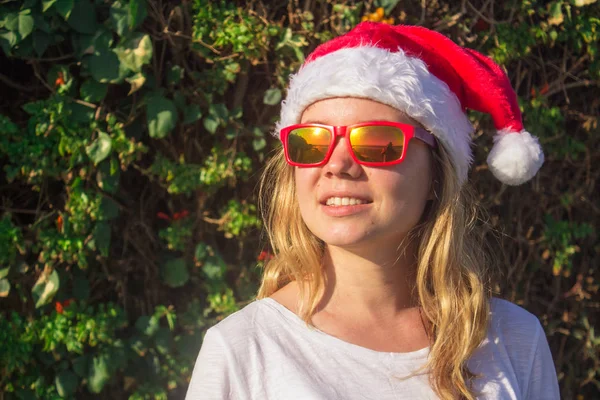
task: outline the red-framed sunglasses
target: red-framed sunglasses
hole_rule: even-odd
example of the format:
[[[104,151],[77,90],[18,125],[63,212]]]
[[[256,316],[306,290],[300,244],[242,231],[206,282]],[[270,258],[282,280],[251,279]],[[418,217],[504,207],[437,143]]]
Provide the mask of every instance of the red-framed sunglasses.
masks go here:
[[[337,136],[344,136],[353,159],[359,164],[370,166],[384,166],[402,163],[405,157],[409,141],[415,137],[432,147],[436,146],[435,137],[424,129],[401,123],[386,121],[373,121],[347,126],[333,126],[318,124],[296,124],[281,129],[280,136],[284,149],[286,160],[290,165],[316,167],[326,165],[333,151]]]

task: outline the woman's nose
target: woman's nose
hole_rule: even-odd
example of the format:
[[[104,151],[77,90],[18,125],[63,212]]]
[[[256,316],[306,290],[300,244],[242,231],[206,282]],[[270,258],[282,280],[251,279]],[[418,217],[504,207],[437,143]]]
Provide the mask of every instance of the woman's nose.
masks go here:
[[[357,163],[353,158],[347,143],[343,137],[338,137],[335,142],[333,151],[330,158],[323,168],[323,172],[327,175],[344,176],[354,178],[358,178],[362,172],[362,166]]]

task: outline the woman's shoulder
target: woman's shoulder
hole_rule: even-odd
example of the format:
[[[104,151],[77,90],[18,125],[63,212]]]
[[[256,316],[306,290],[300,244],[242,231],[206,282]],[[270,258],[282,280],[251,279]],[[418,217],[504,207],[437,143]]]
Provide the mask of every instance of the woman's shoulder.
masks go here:
[[[497,394],[510,389],[505,396],[512,398],[510,393],[518,393],[517,398],[559,398],[554,366],[544,330],[538,318],[532,313],[517,305],[506,300],[492,298],[490,302],[490,322],[487,336],[476,351],[469,363],[472,372],[491,377],[485,381],[487,389],[496,395],[488,398],[505,398]]]
[[[499,318],[510,317],[515,317],[524,320],[536,321],[538,320],[536,316],[522,307],[514,303],[507,300],[496,297],[492,297],[490,300],[490,307],[492,315]]]
[[[521,307],[507,300],[493,297],[490,301],[490,311],[492,328],[501,329],[518,333],[527,332],[531,335],[531,330],[536,330],[540,325],[538,317]]]
[[[258,300],[254,300],[238,311],[231,314],[207,330],[207,336],[218,337],[222,341],[229,346],[238,347],[246,347],[252,343],[267,340],[271,337],[283,334],[283,332],[292,329],[295,324],[288,315],[275,305],[275,300],[269,298],[265,298]]]
[[[511,357],[513,356],[521,358],[525,355],[533,356],[541,340],[546,342],[545,334],[538,317],[521,307],[509,301],[493,297],[490,301],[490,320],[487,338],[485,347],[491,346],[501,348]]]
[[[237,331],[243,332],[247,334],[252,332],[271,320],[271,318],[265,318],[265,316],[270,316],[271,314],[267,301],[263,300],[253,300],[239,310],[229,315],[222,320],[211,327],[210,329],[214,331],[226,332],[229,335]]]
[[[248,393],[249,388],[260,388],[262,376],[256,373],[255,368],[259,360],[273,353],[277,346],[272,344],[281,336],[285,336],[286,324],[284,313],[278,311],[274,305],[270,303],[271,299],[262,299],[253,301],[238,311],[228,316],[208,329],[203,339],[192,377],[187,398],[238,398]]]

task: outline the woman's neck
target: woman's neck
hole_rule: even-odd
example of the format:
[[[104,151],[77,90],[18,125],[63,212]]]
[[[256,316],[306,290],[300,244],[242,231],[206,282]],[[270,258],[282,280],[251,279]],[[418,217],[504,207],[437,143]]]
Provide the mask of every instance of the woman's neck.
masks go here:
[[[328,246],[324,256],[325,292],[318,309],[327,313],[339,316],[346,314],[356,317],[362,317],[366,320],[385,320],[396,317],[408,309],[415,307],[418,303],[415,289],[416,258],[412,248],[407,248],[403,251],[390,250],[386,253],[384,248],[366,255],[356,249],[350,249]]]

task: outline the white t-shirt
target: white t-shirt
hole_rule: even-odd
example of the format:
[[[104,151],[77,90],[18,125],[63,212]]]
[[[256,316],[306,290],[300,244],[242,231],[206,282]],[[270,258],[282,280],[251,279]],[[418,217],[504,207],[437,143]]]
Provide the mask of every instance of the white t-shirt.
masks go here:
[[[270,297],[253,302],[207,330],[193,373],[186,400],[246,399],[251,400],[281,400],[436,399],[426,372],[405,380],[394,378],[406,376],[423,365],[428,356],[429,348],[406,353],[379,352],[346,342],[316,329],[311,329],[295,314]],[[559,389],[554,365],[544,332],[537,318],[523,309],[505,300],[491,299],[491,322],[487,336],[469,362],[470,371],[483,375],[475,381],[475,389],[481,393],[478,399],[521,399],[550,400],[559,399]]]

